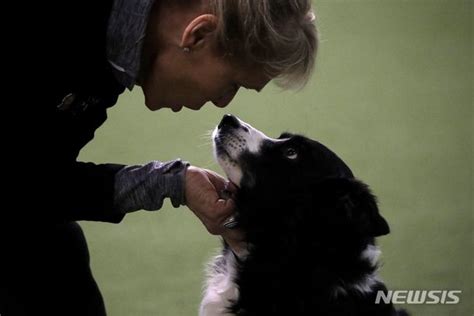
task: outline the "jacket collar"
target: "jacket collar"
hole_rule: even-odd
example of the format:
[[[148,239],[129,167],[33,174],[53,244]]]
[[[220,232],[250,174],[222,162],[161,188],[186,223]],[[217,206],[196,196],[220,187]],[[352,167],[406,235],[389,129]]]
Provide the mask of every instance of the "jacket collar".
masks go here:
[[[108,24],[107,33],[106,52],[108,61],[112,65],[115,77],[121,84],[131,90],[135,84],[140,70],[140,62],[145,34],[149,16],[154,0],[114,0]]]

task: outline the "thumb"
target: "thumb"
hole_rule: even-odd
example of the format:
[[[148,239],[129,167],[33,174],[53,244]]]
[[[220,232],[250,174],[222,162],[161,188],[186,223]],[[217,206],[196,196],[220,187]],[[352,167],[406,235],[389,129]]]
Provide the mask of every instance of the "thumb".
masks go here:
[[[207,171],[207,175],[209,180],[212,184],[215,187],[216,191],[220,191],[225,190],[229,181],[218,174],[210,171]]]

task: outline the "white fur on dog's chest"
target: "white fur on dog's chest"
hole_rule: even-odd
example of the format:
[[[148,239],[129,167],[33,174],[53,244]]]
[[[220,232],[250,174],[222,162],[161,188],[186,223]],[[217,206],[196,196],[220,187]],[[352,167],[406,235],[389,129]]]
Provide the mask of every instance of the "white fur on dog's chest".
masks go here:
[[[217,256],[213,261],[209,269],[206,287],[203,299],[201,303],[199,315],[202,316],[230,316],[234,314],[228,312],[229,306],[238,299],[239,293],[238,289],[234,281],[236,270],[235,266],[236,262],[234,255],[230,251],[223,255]]]

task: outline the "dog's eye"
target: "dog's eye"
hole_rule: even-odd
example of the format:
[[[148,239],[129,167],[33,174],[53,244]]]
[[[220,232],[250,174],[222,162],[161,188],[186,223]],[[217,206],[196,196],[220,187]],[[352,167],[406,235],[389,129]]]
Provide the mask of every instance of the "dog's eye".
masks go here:
[[[287,158],[292,159],[296,159],[298,155],[295,149],[293,148],[287,148],[285,153],[287,157]]]

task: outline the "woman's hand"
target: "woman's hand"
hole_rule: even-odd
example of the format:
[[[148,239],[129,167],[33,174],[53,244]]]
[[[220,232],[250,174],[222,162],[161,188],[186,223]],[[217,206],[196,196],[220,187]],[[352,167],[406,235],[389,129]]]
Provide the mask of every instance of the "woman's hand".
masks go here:
[[[214,235],[235,235],[230,233],[230,229],[225,228],[224,225],[233,214],[235,210],[234,201],[230,198],[225,200],[219,196],[223,190],[229,191],[236,190],[235,186],[231,185],[227,180],[216,173],[212,171],[191,166],[186,170],[185,187],[185,196],[186,204],[202,222],[208,231]]]

